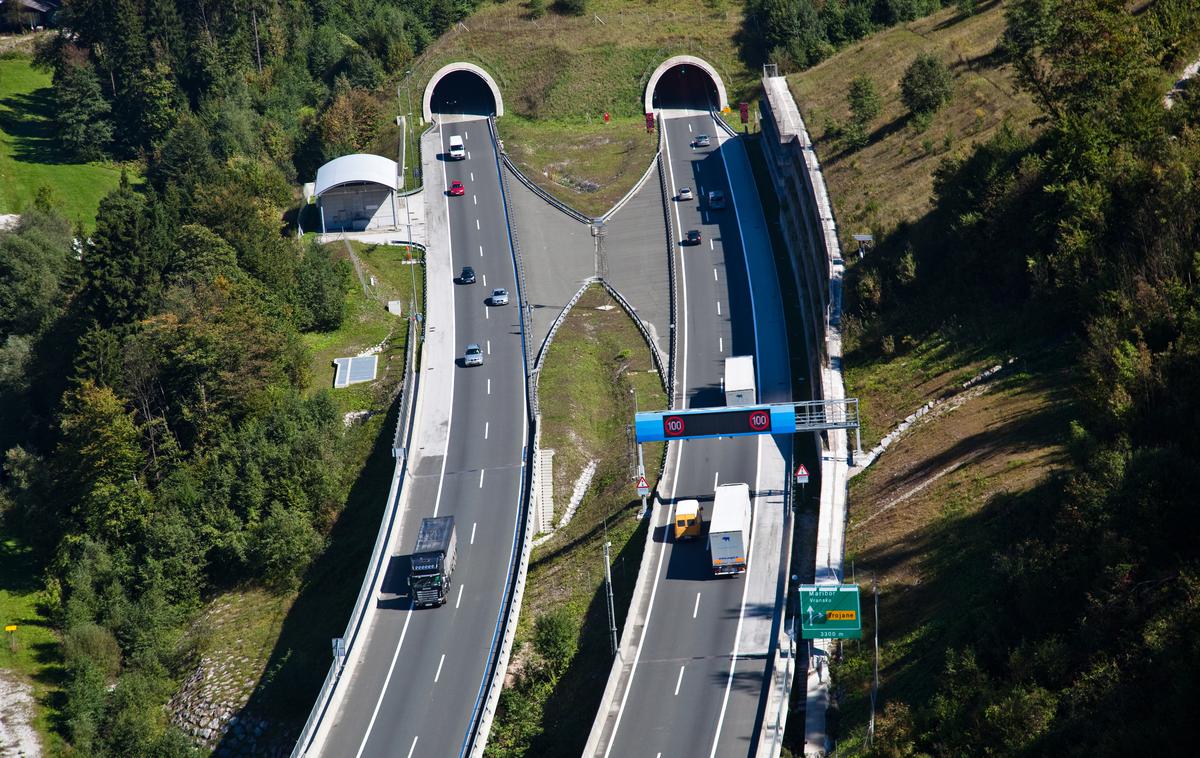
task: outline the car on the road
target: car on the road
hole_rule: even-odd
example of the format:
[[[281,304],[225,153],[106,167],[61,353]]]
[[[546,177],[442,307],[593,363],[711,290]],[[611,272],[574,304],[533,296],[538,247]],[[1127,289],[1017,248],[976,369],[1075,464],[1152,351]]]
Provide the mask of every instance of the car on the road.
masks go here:
[[[701,245],[702,237],[700,230],[692,229],[686,232],[684,244],[689,245]]]
[[[710,136],[706,134],[698,134],[693,141],[693,147],[706,147],[710,146]]]
[[[465,188],[462,182],[458,180],[455,180],[451,182],[448,192],[452,196],[463,196],[465,193]]]
[[[483,365],[483,354],[482,350],[478,344],[472,343],[466,346],[463,360],[464,366],[479,366]]]
[[[460,284],[474,284],[476,281],[476,274],[473,268],[469,266],[465,266],[460,273],[458,280]]]
[[[678,193],[677,199],[680,201],[688,201],[694,199],[694,195],[692,189],[689,187],[682,187]]]
[[[494,306],[501,306],[509,304],[509,292],[504,288],[497,288],[493,290],[489,299],[490,304]]]
[[[726,200],[723,191],[719,190],[713,190],[708,193],[708,206],[710,210],[720,210],[725,208],[726,204]]]

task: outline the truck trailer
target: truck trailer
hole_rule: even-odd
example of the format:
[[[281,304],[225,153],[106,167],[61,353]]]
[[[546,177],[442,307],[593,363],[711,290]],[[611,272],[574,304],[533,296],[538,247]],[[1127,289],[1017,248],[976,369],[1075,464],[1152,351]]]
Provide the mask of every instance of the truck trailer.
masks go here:
[[[725,359],[724,372],[724,387],[726,406],[732,406],[753,405],[757,403],[754,365],[754,356],[733,356]]]
[[[411,561],[409,581],[413,606],[445,605],[451,584],[451,577],[456,561],[456,538],[454,516],[444,516],[422,519]]]
[[[714,575],[731,575],[746,572],[751,523],[750,487],[743,482],[719,485],[715,492],[711,521],[709,523],[708,545]]]

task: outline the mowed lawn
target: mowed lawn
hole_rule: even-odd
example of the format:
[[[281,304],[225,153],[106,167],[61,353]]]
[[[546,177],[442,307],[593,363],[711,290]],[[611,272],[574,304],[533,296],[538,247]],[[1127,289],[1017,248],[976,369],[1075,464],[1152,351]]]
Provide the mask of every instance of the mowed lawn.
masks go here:
[[[99,200],[118,185],[121,167],[116,164],[74,163],[61,152],[55,140],[51,115],[53,109],[50,72],[34,70],[28,57],[0,57],[0,214],[19,213],[30,204],[37,188],[44,185],[51,188],[64,216],[90,230],[94,225]],[[131,170],[131,180],[138,178]]]

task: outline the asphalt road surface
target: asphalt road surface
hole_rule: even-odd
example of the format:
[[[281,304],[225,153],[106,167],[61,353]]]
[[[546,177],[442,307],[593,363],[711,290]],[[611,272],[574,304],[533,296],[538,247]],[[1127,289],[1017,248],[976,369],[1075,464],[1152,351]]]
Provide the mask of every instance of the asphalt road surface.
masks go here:
[[[668,544],[656,572],[654,598],[637,662],[607,756],[745,756],[753,745],[765,660],[732,660],[744,609],[745,577],[713,578],[705,541]],[[699,229],[704,237],[699,245],[679,247],[680,294],[686,326],[680,348],[680,375],[687,408],[723,406],[723,359],[732,355],[756,355],[755,325],[745,261],[725,168],[718,151],[717,127],[708,113],[666,115],[661,125],[665,132],[668,190],[675,197],[681,187],[691,187],[696,200],[673,200],[671,224],[676,224],[676,239],[685,239],[688,229]],[[683,441],[672,500],[697,498],[710,516],[715,485],[742,481],[759,491],[759,444],[772,444],[767,436]],[[706,194],[713,189],[725,192],[726,209],[710,209]],[[710,135],[711,147],[697,147],[692,144],[699,134]]]
[[[487,666],[498,638],[507,578],[517,556],[523,453],[527,433],[524,370],[514,266],[510,250],[495,153],[485,119],[439,118],[443,156],[438,159],[444,174],[426,176],[427,193],[458,179],[467,187],[464,197],[443,197],[447,204],[454,275],[467,265],[476,269],[477,283],[454,286],[454,324],[436,324],[439,330],[453,329],[457,354],[447,446],[444,454],[423,458],[409,484],[414,488],[403,521],[401,551],[410,551],[422,517],[453,514],[458,536],[458,560],[446,606],[412,610],[407,597],[406,568],[395,571],[391,589],[403,594],[391,607],[378,611],[364,654],[322,753],[329,756],[446,757],[465,753],[472,717],[485,691]],[[467,343],[477,343],[484,349],[484,365],[468,368],[460,364]],[[446,161],[450,135],[462,135],[469,158],[461,161]],[[489,307],[486,297],[498,286],[508,289],[511,300],[508,306]]]

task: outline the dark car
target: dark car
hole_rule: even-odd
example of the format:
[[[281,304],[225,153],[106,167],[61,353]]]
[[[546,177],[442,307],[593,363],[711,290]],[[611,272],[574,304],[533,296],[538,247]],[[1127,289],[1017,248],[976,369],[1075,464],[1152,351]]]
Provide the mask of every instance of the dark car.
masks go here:
[[[476,281],[476,274],[473,268],[469,266],[464,266],[459,276],[459,283],[464,284],[474,284]]]
[[[702,237],[700,230],[692,229],[687,231],[684,244],[689,245],[701,245]]]

